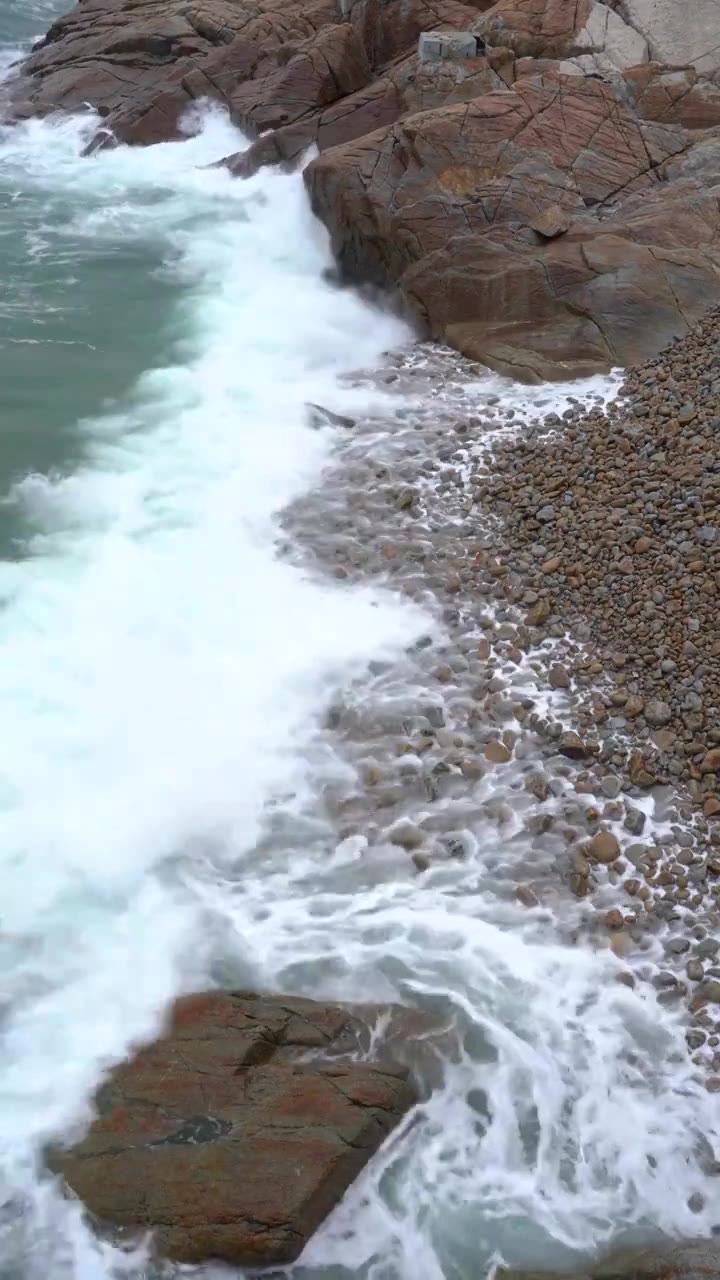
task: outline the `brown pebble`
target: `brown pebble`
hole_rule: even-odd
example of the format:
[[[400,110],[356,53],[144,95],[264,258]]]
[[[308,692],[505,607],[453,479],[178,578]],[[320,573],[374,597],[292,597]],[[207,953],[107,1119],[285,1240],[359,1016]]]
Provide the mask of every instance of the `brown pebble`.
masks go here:
[[[526,885],[517,885],[514,890],[514,896],[517,901],[527,908],[532,908],[539,905],[539,901],[536,895],[530,887]]]
[[[590,753],[589,748],[583,741],[578,734],[573,731],[569,731],[561,735],[558,744],[558,749],[560,753],[571,759],[585,759]]]
[[[608,864],[614,862],[620,854],[620,846],[618,840],[611,832],[603,830],[596,833],[589,845],[589,855],[597,862]]]
[[[612,909],[605,914],[604,918],[604,922],[607,928],[611,930],[621,930],[624,926],[624,918],[621,912],[616,909]]]
[[[485,745],[484,750],[485,759],[493,763],[508,763],[512,757],[512,751],[502,742],[494,740]]]
[[[526,622],[529,626],[538,626],[547,620],[550,614],[550,606],[547,599],[542,599],[527,613]]]
[[[571,683],[569,673],[564,665],[556,663],[551,666],[549,676],[549,681],[551,688],[557,690],[569,688]]]

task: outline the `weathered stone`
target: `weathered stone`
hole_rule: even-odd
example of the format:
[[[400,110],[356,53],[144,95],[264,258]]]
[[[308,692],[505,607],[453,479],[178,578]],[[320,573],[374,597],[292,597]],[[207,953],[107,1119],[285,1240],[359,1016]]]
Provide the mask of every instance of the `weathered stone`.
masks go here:
[[[590,753],[589,748],[576,732],[569,731],[562,734],[558,741],[558,749],[561,754],[571,759],[585,759]]]
[[[720,10],[715,0],[695,0],[691,15],[680,0],[623,0],[624,13],[628,22],[647,39],[652,56],[664,62],[679,65],[691,63],[699,70],[707,74],[720,68]]]
[[[605,914],[604,922],[607,928],[611,930],[621,930],[624,926],[624,919],[622,913],[617,909],[612,909]]]
[[[549,674],[549,682],[552,689],[559,690],[564,690],[569,688],[571,683],[569,674],[566,667],[562,664],[556,663],[551,666]]]
[[[670,722],[672,715],[672,711],[669,705],[661,700],[653,699],[647,703],[644,714],[648,723],[654,727],[660,727]]]
[[[620,855],[620,846],[618,841],[611,831],[602,830],[596,833],[588,846],[591,859],[604,864],[615,862]]]
[[[179,1262],[196,1264],[216,1260],[235,1266],[283,1264],[293,1261],[316,1228],[415,1099],[406,1069],[390,1061],[373,1064],[350,1060],[368,1034],[362,1028],[382,1010],[355,1010],[298,999],[255,997],[237,993],[213,992],[178,1001],[168,1033],[117,1069],[98,1095],[98,1116],[85,1139],[69,1152],[53,1154],[52,1163],[97,1219],[132,1234],[152,1230],[158,1253]]]
[[[519,78],[509,87],[458,105],[418,114],[358,142],[325,153],[305,171],[314,209],[329,226],[337,259],[346,278],[400,288],[423,324],[474,359],[526,380],[586,373],[646,358],[666,342],[688,332],[688,316],[697,318],[717,295],[719,275],[714,257],[704,250],[720,232],[718,207],[698,192],[697,201],[687,194],[670,220],[667,191],[655,200],[656,164],[685,148],[681,129],[636,121],[601,80],[568,78],[547,69],[539,79]],[[557,199],[558,187],[563,189],[562,212],[580,220],[561,238],[531,243],[516,232],[517,223],[529,225]],[[585,211],[626,190],[628,214],[619,210],[597,223]],[[648,146],[658,160],[648,161]]]

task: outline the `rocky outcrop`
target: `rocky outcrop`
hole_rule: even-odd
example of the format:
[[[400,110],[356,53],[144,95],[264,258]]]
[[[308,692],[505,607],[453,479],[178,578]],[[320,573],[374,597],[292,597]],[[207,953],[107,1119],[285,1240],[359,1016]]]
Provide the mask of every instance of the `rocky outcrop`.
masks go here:
[[[219,1260],[237,1267],[290,1263],[386,1137],[417,1099],[406,1069],[389,1055],[428,1031],[429,1019],[407,1010],[371,1007],[354,1010],[300,999],[264,998],[237,993],[213,992],[178,1001],[167,1034],[118,1068],[97,1096],[98,1116],[83,1142],[67,1153],[53,1153],[51,1163],[100,1223],[121,1229],[125,1237],[152,1230],[158,1254],[185,1264]],[[368,1025],[382,1016],[387,1059],[371,1063],[364,1057],[369,1045]]]
[[[229,0],[83,0],[35,49],[13,91],[27,113],[88,103],[105,115],[103,137],[142,143],[177,136],[183,113],[195,98],[211,97],[225,104],[238,124],[257,139],[249,149],[225,161],[232,172],[246,177],[265,164],[295,165],[312,145],[321,153],[305,171],[313,209],[327,226],[343,278],[392,290],[424,330],[503,372],[533,379],[585,373],[648,358],[675,337],[684,336],[720,291],[720,7],[715,0],[696,0],[690,21],[685,0],[317,0],[256,0],[246,7]]]
[[[462,104],[413,115],[356,142],[324,152],[306,171],[314,209],[330,228],[335,252],[346,278],[396,286],[431,332],[501,371],[529,378],[588,373],[645,358],[687,329],[717,296],[720,252],[717,200],[687,186],[677,192],[682,208],[668,208],[667,187],[661,180],[662,166],[687,150],[685,130],[642,120],[600,79],[561,75],[553,68]],[[567,231],[558,238],[542,235],[542,215],[550,209],[563,213]]]
[[[478,17],[478,8],[451,0],[394,0],[386,7],[373,0],[358,0],[346,19],[335,0],[262,0],[246,7],[227,0],[141,0],[84,0],[55,23],[24,64],[11,90],[15,116],[91,108],[105,117],[104,136],[140,145],[180,137],[182,117],[197,99],[214,99],[227,107],[236,123],[251,134],[311,117],[366,86],[379,62],[416,43],[419,31],[437,25],[459,29]]]

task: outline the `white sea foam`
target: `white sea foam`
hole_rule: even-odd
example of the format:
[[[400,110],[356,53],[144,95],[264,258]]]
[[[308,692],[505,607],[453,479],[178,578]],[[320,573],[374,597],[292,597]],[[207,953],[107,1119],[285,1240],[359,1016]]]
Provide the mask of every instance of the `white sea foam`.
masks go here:
[[[303,788],[303,739],[334,683],[372,655],[412,639],[420,618],[370,591],[325,587],[275,557],[276,511],[319,475],[329,438],[307,428],[304,401],[339,396],[333,376],[407,336],[402,326],[322,281],[328,258],[325,236],[311,223],[298,177],[272,177],[243,186],[222,171],[200,168],[238,146],[239,138],[220,117],[210,116],[201,135],[182,144],[80,158],[88,122],[30,123],[6,133],[0,154],[5,184],[45,202],[48,223],[56,201],[66,214],[53,235],[83,249],[87,265],[98,246],[130,240],[149,245],[180,281],[177,362],[147,371],[129,397],[101,418],[83,423],[85,462],[66,478],[28,477],[14,492],[38,530],[22,559],[0,566],[0,701],[5,729],[0,747],[3,993],[8,1012],[0,1074],[2,1153],[8,1183],[27,1186],[27,1170],[42,1139],[77,1116],[104,1064],[152,1026],[161,1008],[184,981],[200,981],[204,962],[199,904],[165,865],[195,842],[211,842],[216,856],[253,845],[263,804],[273,793]]]
[[[699,1133],[718,1139],[713,1102],[692,1075],[672,1016],[615,983],[615,959],[557,945],[541,913],[523,914],[495,896],[482,857],[499,843],[495,825],[474,832],[478,856],[415,877],[406,854],[353,840],[328,848],[331,833],[312,806],[314,767],[342,769],[313,727],[331,687],[350,680],[368,656],[398,651],[428,620],[373,591],[321,584],[274,555],[275,514],[320,474],[329,436],[306,428],[304,401],[359,404],[359,391],[342,391],[335,375],[376,361],[382,349],[407,338],[402,326],[324,282],[327,242],[308,214],[300,177],[263,174],[245,184],[203,167],[240,143],[222,117],[210,115],[199,136],[178,144],[80,157],[89,122],[31,122],[5,134],[0,149],[3,183],[44,208],[46,251],[66,251],[75,271],[91,271],[94,253],[139,243],[176,283],[175,362],[148,369],[132,392],[101,416],[79,423],[84,462],[64,477],[29,476],[12,492],[36,530],[21,559],[0,567],[0,861],[4,1039],[0,1063],[0,1156],[8,1198],[24,1194],[29,1209],[0,1242],[21,1275],[98,1280],[111,1274],[114,1258],[82,1229],[78,1211],[37,1178],[35,1164],[47,1137],[81,1122],[98,1076],[136,1037],[151,1033],[167,1000],[224,966],[263,987],[362,999],[395,997],[440,1007],[456,1020],[459,1046],[417,1122],[390,1144],[311,1245],[298,1276],[412,1280],[479,1280],[493,1255],[536,1266],[589,1250],[619,1229],[653,1226],[696,1235],[713,1225],[712,1207],[693,1215],[685,1202],[706,1181],[694,1155]],[[257,841],[264,804],[295,838]]]

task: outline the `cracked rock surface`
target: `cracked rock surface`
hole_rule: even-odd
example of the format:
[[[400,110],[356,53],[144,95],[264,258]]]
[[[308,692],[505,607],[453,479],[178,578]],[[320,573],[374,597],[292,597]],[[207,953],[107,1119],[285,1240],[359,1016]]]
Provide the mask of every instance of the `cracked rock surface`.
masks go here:
[[[527,381],[580,376],[641,362],[689,332],[720,293],[720,6],[713,0],[675,0],[313,0],[258,0],[247,6],[228,0],[84,0],[54,24],[20,71],[10,91],[16,116],[92,106],[105,117],[94,148],[117,140],[142,144],[176,138],[187,107],[200,98],[220,101],[255,143],[226,162],[233,173],[246,178],[264,164],[297,164],[312,144],[322,153],[305,170],[313,208],[328,228],[342,277],[395,292],[426,334],[503,373]],[[432,31],[463,33],[438,61],[418,57],[418,37]]]
[[[99,1221],[132,1234],[152,1230],[159,1254],[189,1264],[215,1259],[236,1266],[290,1263],[392,1129],[417,1100],[406,1068],[390,1058],[376,1062],[361,1060],[367,1044],[367,1026],[388,1013],[390,1046],[395,1032],[407,1039],[424,1030],[422,1014],[370,1007],[356,1010],[299,999],[255,996],[231,992],[209,992],[177,1001],[168,1033],[120,1066],[97,1095],[98,1116],[84,1140],[68,1153],[54,1153],[51,1163]]]

